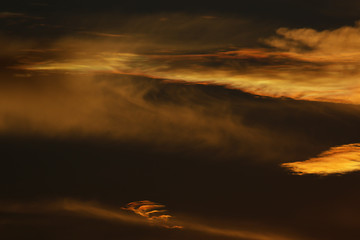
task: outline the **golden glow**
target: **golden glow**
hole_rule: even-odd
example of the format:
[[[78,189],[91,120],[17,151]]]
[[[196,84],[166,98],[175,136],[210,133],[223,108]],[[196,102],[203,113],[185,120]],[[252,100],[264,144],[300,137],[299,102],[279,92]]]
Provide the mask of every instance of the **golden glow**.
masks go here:
[[[135,224],[139,224],[144,225],[148,224],[146,220],[135,216],[128,215],[122,211],[118,211],[104,207],[92,202],[83,202],[70,199],[66,199],[62,200],[50,202],[32,203],[25,204],[15,203],[8,204],[0,203],[0,212],[21,213],[56,213],[65,211],[68,212],[86,216],[91,217],[111,220],[130,223]]]
[[[313,72],[305,72],[301,73],[301,67],[293,66],[263,66],[250,68],[243,72],[239,72],[231,66],[226,66],[225,68],[211,69],[201,66],[186,68],[176,67],[177,61],[188,61],[189,66],[195,62],[202,61],[206,62],[209,57],[221,60],[232,59],[243,60],[241,59],[255,58],[259,59],[273,57],[283,58],[283,54],[269,53],[265,51],[253,49],[252,51],[247,50],[223,52],[206,56],[202,55],[150,56],[136,54],[120,53],[105,53],[98,54],[97,59],[77,59],[69,61],[48,63],[42,63],[24,66],[20,68],[30,70],[56,70],[82,72],[105,72],[141,76],[178,81],[183,81],[197,83],[205,83],[225,85],[231,88],[235,88],[258,95],[277,97],[287,97],[306,100],[351,103],[360,103],[360,86],[357,80],[357,76],[344,76],[340,74],[343,69],[336,69],[336,66],[330,66],[334,69],[319,69],[319,73]],[[169,65],[172,61],[174,66]]]
[[[150,221],[146,216],[151,216],[154,208],[160,208],[164,205],[159,205],[149,201],[141,201],[130,203],[125,209],[133,211],[133,207],[139,216],[126,214],[127,212],[115,209],[108,208],[92,202],[83,202],[69,199],[44,203],[23,204],[8,204],[0,203],[0,212],[15,213],[20,213],[24,214],[29,213],[50,213],[55,214],[64,211],[85,217],[95,218],[132,224],[140,225],[151,226],[164,227],[164,222],[160,221]],[[175,228],[175,229],[184,227],[184,230],[190,230],[199,232],[204,234],[216,236],[230,237],[235,239],[260,240],[301,240],[297,237],[289,237],[277,234],[258,231],[253,231],[236,228],[236,229],[217,227],[184,218],[185,219],[173,221],[179,225],[171,227],[167,226],[167,228]],[[143,206],[141,210],[137,209]]]
[[[15,83],[19,78],[9,77],[9,82],[16,84],[1,84],[0,90],[0,103],[6,103],[0,105],[0,132],[27,134],[33,131],[40,135],[51,136],[67,136],[75,132],[82,136],[99,136],[111,139],[144,141],[162,148],[163,145],[174,146],[185,143],[196,143],[198,147],[221,147],[227,150],[228,135],[240,141],[260,146],[259,142],[273,145],[270,130],[260,130],[254,127],[245,125],[231,117],[231,112],[226,104],[213,101],[206,103],[209,108],[219,113],[218,115],[210,114],[203,110],[203,106],[195,104],[168,104],[164,102],[152,102],[145,97],[158,87],[155,82],[139,81],[131,76],[120,76],[112,74],[107,74],[100,77],[89,74],[49,74],[44,77],[33,72],[29,80],[22,76],[20,80],[25,82],[22,87]],[[181,99],[187,96],[198,96],[202,91],[186,92],[186,96],[175,92],[173,97]],[[232,154],[238,154],[247,150],[242,146],[232,150]],[[34,81],[41,84],[41,88],[31,85]],[[264,154],[258,157],[263,159]]]
[[[26,16],[22,13],[8,12],[0,12],[0,18],[11,18],[22,17]]]
[[[162,208],[166,207],[164,205],[160,205],[153,202],[146,200],[142,200],[144,201],[138,201],[127,204],[127,206],[122,208],[122,209],[132,211],[137,214],[148,219],[151,223],[156,223],[168,228],[182,228],[184,227],[178,225],[174,225],[170,220],[172,216],[168,214],[163,214],[168,211]]]
[[[360,143],[356,143],[330,148],[329,150],[322,153],[317,157],[301,162],[284,163],[282,166],[289,169],[298,175],[309,174],[327,175],[332,174],[341,174],[354,171],[360,171]]]
[[[282,28],[277,31],[278,36],[262,40],[276,49],[240,49],[224,51],[215,51],[199,54],[181,54],[174,51],[170,54],[164,54],[160,51],[151,54],[137,53],[135,49],[128,48],[131,44],[131,37],[119,40],[119,50],[111,51],[111,46],[116,47],[116,41],[112,40],[111,45],[108,41],[98,40],[69,39],[57,42],[53,48],[58,49],[67,49],[75,46],[72,52],[64,52],[64,58],[27,62],[15,67],[30,71],[64,71],[68,73],[87,73],[106,72],[142,76],[177,81],[183,81],[195,83],[204,83],[219,84],[238,89],[255,94],[274,97],[288,97],[296,99],[360,104],[360,40],[360,25],[356,23],[354,27],[344,27],[330,31],[319,32],[312,29],[297,29],[293,30]]]

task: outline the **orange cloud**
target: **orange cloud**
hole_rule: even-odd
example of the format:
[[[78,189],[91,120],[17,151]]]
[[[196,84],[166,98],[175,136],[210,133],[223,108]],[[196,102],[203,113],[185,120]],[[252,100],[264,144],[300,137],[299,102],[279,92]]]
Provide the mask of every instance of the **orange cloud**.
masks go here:
[[[172,216],[168,214],[163,214],[168,211],[164,209],[165,205],[160,205],[150,201],[146,200],[142,201],[138,201],[127,204],[127,206],[122,208],[122,209],[130,211],[132,211],[137,214],[148,219],[151,223],[156,223],[168,228],[182,228],[184,227],[178,225],[174,225],[174,223],[169,219],[173,218]]]
[[[0,203],[0,212],[19,213],[50,213],[55,214],[61,212],[68,212],[83,216],[110,220],[117,221],[134,224],[147,225],[148,223],[146,220],[138,217],[127,214],[123,211],[119,211],[112,209],[107,208],[95,203],[91,202],[84,202],[78,201],[71,199],[65,199],[51,202],[31,203],[26,204],[16,203],[7,204],[5,203]]]
[[[141,201],[130,203],[123,209],[133,211],[142,217],[135,215],[129,215],[124,211],[108,208],[98,204],[89,202],[83,202],[70,199],[63,200],[44,203],[22,204],[8,204],[0,203],[0,212],[15,213],[20,213],[24,214],[31,213],[40,213],[55,214],[63,212],[71,213],[85,217],[95,218],[132,224],[148,226],[154,226],[172,228],[180,228],[184,227],[184,230],[196,231],[204,234],[216,236],[230,237],[235,239],[260,240],[299,240],[299,237],[289,237],[279,234],[269,233],[265,233],[247,230],[218,227],[185,219],[177,220],[176,223],[182,225],[172,225],[163,219],[154,221],[155,217],[150,221],[152,215],[163,211],[153,212],[164,206],[148,201]]]
[[[202,83],[219,84],[238,89],[258,95],[277,97],[288,97],[296,99],[360,104],[360,84],[358,80],[360,73],[359,69],[360,55],[360,25],[356,23],[353,27],[347,26],[333,30],[317,31],[313,29],[292,29],[280,28],[277,32],[277,36],[263,40],[274,49],[242,49],[223,51],[215,51],[199,54],[184,54],[175,51],[170,54],[159,52],[149,54],[139,53],[130,48],[133,38],[123,39],[116,45],[116,41],[88,40],[74,38],[60,41],[55,44],[54,49],[71,49],[72,53],[66,51],[60,59],[46,59],[18,65],[18,68],[30,71],[64,71],[70,73],[106,72],[150,77],[169,80]],[[138,43],[133,45],[146,49],[146,43]]]
[[[359,54],[360,48],[360,21],[357,21],[354,26],[344,26],[337,29],[319,31],[309,28],[292,29],[284,28],[279,28],[277,31],[278,36],[264,40],[266,43],[274,47],[292,52],[303,52],[303,54],[311,56],[321,53],[333,58],[338,59],[348,54]],[[307,47],[314,51],[304,51]],[[327,61],[331,59],[323,59]]]
[[[360,143],[354,143],[330,148],[329,150],[322,153],[317,157],[305,161],[299,162],[285,163],[280,166],[287,168],[293,172],[298,175],[311,174],[323,175],[336,174],[342,174],[346,173],[360,170]]]
[[[171,148],[185,144],[190,147],[196,145],[198,149],[211,147],[219,150],[225,154],[239,154],[247,153],[250,149],[271,148],[280,142],[273,143],[271,135],[278,135],[270,130],[247,125],[239,117],[235,117],[231,110],[231,106],[229,102],[212,101],[212,97],[195,88],[186,89],[179,85],[180,92],[167,84],[160,84],[156,81],[112,74],[97,75],[93,74],[57,74],[42,75],[32,71],[33,75],[9,76],[4,76],[0,86],[0,107],[0,132],[4,134],[18,134],[22,135],[33,134],[50,137],[103,137],[107,139],[133,141],[150,144],[163,150],[164,146]],[[166,88],[173,89],[167,93],[177,101],[171,102],[153,100],[151,96]],[[263,159],[265,155],[260,151],[249,151],[261,154],[257,159]],[[228,143],[237,140],[236,146]],[[186,99],[193,99],[191,103]],[[270,158],[268,153],[265,158]]]

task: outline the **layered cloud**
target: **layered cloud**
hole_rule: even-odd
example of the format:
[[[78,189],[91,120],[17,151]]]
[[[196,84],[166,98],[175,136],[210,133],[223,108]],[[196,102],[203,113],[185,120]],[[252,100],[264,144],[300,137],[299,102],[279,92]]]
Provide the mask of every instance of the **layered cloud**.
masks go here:
[[[334,147],[322,153],[318,156],[314,158],[309,159],[305,161],[299,162],[285,163],[281,165],[286,168],[298,175],[309,174],[325,175],[334,174],[342,174],[346,173],[360,170],[360,146],[359,142],[354,144],[351,144]]]
[[[191,142],[204,146],[230,146],[235,138],[237,143],[234,152],[253,152],[256,147],[273,149],[271,139],[275,136],[284,143],[286,133],[275,133],[267,127],[255,127],[244,124],[241,114],[236,116],[228,104],[207,95],[196,97],[197,103],[206,101],[206,105],[187,101],[178,105],[149,99],[154,92],[163,91],[158,82],[179,82],[183,83],[222,85],[259,95],[281,98],[286,97],[303,100],[349,103],[360,104],[358,63],[360,58],[360,25],[346,26],[337,29],[319,31],[310,28],[298,29],[279,28],[275,36],[262,39],[263,47],[236,47],[214,41],[205,39],[187,44],[173,39],[185,33],[184,41],[199,29],[204,28],[210,36],[215,31],[230,33],[226,25],[235,26],[255,24],[248,21],[212,16],[150,15],[137,20],[130,17],[128,25],[122,25],[119,31],[88,29],[71,32],[72,36],[60,37],[44,46],[34,41],[24,42],[4,36],[0,38],[5,42],[12,42],[1,53],[2,66],[0,98],[4,104],[0,105],[0,131],[5,132],[38,133],[53,136],[64,136],[70,134],[84,136],[106,136],[110,138],[152,142],[159,144],[167,143],[182,144]],[[189,91],[172,96],[179,99],[191,98],[202,93]],[[174,22],[181,24],[179,31],[172,28]],[[209,28],[213,21],[217,21],[214,29]],[[162,45],[167,39],[172,44]],[[271,154],[267,151],[265,155],[269,158]],[[231,41],[239,40],[238,36]]]
[[[3,81],[0,93],[0,131],[4,134],[38,134],[50,137],[104,137],[108,139],[141,143],[145,142],[161,146],[177,146],[182,145],[202,147],[223,147],[228,150],[227,145],[235,139],[239,142],[239,146],[231,151],[233,155],[250,148],[258,143],[271,142],[270,131],[265,129],[261,130],[242,123],[241,117],[236,117],[232,114],[230,105],[226,102],[217,102],[214,97],[194,88],[188,89],[183,85],[170,85],[156,80],[136,78],[130,76],[106,75],[80,75],[52,74],[50,75],[41,75],[9,77],[9,81]],[[166,101],[166,96],[161,93],[170,94],[170,97],[177,101]],[[188,101],[190,97],[194,101]]]
[[[113,40],[123,35],[95,33],[106,38],[111,35],[111,40],[94,39],[66,38],[58,41],[51,47],[56,50],[55,55],[48,52],[31,57],[21,57],[13,67],[28,71],[62,71],[75,73],[102,72],[141,76],[185,82],[219,84],[249,92],[254,94],[275,97],[288,97],[296,99],[320,101],[352,103],[360,103],[359,69],[360,51],[360,44],[358,40],[360,35],[360,26],[356,22],[356,26],[346,26],[333,30],[318,31],[313,29],[291,29],[281,28],[277,30],[277,36],[261,40],[270,47],[262,48],[228,48],[224,50],[203,49],[201,53],[186,53],[186,46],[181,46],[182,50],[168,49],[164,52],[160,51],[153,43],[146,43],[145,39],[139,35],[129,35],[118,41]],[[191,44],[188,49],[193,51]]]

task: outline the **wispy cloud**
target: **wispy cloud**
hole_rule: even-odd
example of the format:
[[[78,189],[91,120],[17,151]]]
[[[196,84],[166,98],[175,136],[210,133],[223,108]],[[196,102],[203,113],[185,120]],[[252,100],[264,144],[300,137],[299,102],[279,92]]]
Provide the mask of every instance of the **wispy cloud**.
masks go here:
[[[123,211],[117,211],[112,209],[106,208],[100,205],[93,202],[84,202],[78,201],[71,199],[65,199],[61,200],[48,202],[21,204],[23,203],[0,203],[0,212],[17,213],[48,213],[55,214],[61,212],[70,212],[75,214],[79,214],[83,216],[93,217],[98,218],[118,221],[130,223],[137,224],[147,225],[149,223],[144,219],[130,215]]]
[[[322,153],[318,156],[314,158],[309,159],[305,161],[298,162],[286,163],[282,164],[283,167],[287,168],[293,172],[298,175],[311,174],[323,175],[336,174],[342,174],[346,173],[360,170],[360,143],[354,143],[330,148],[329,150]]]
[[[127,206],[122,208],[122,209],[130,211],[132,211],[137,214],[148,219],[151,223],[156,223],[165,227],[170,228],[179,228],[179,229],[183,228],[183,226],[177,225],[172,221],[173,216],[166,214],[167,210],[164,209],[165,205],[158,204],[151,201],[145,200],[141,201],[138,201],[127,204]]]
[[[149,54],[137,53],[127,48],[134,39],[124,40],[120,43],[96,40],[87,41],[74,39],[57,42],[54,48],[61,49],[68,49],[72,46],[77,46],[73,52],[68,51],[63,53],[61,59],[44,59],[38,62],[17,65],[18,68],[33,71],[46,71],[89,72],[108,72],[120,74],[125,74],[196,83],[202,83],[219,84],[256,94],[274,97],[288,97],[296,99],[360,104],[360,85],[358,81],[360,74],[358,63],[360,59],[360,25],[356,24],[355,26],[347,26],[333,30],[317,31],[313,29],[290,29],[282,28],[277,31],[278,36],[262,40],[273,48],[248,48],[216,51],[214,50],[199,54],[185,54],[175,51],[170,54],[166,54],[159,52]]]
[[[0,102],[7,102],[0,107],[0,132],[14,134],[36,134],[41,136],[90,137],[103,137],[111,139],[141,142],[164,148],[164,144],[168,147],[173,147],[185,144],[190,147],[195,146],[199,149],[203,147],[221,147],[223,153],[236,154],[243,153],[251,148],[266,148],[273,143],[270,130],[249,126],[243,123],[241,119],[233,115],[228,102],[219,102],[212,96],[205,93],[200,89],[185,89],[181,84],[175,88],[155,80],[135,78],[131,76],[105,75],[82,75],[52,74],[43,76],[35,74],[26,76],[26,82],[23,77],[4,76],[0,90]],[[162,100],[163,96],[160,92],[171,89],[167,92],[176,102]],[[236,139],[235,148],[229,151],[230,146],[234,146],[233,139]],[[189,103],[188,98],[193,100]],[[21,81],[22,85],[17,84]]]
[[[26,15],[22,13],[12,12],[0,12],[0,18],[14,18],[21,17],[25,17]]]
[[[32,16],[22,13],[18,12],[0,12],[0,19],[4,19],[21,18],[38,19],[43,19],[42,17]]]
[[[110,37],[119,38],[126,37],[129,35],[121,34],[108,33],[98,32],[94,32],[82,31],[78,33],[84,34],[97,36],[104,37]]]
[[[148,221],[152,214],[155,214],[156,209],[164,207],[163,205],[154,204],[152,201],[140,201],[131,203],[125,207],[125,210],[119,210],[105,207],[99,204],[91,202],[83,202],[70,199],[66,199],[64,200],[44,203],[22,204],[0,204],[0,212],[27,214],[28,213],[56,214],[64,212],[70,213],[84,217],[96,218],[111,221],[116,221],[130,224],[159,227],[165,227],[175,229],[183,228],[184,231],[189,230],[199,232],[203,234],[215,236],[230,237],[235,239],[258,240],[299,240],[299,237],[288,237],[280,234],[259,232],[239,228],[235,229],[219,227],[214,226],[185,219],[180,219],[173,222],[179,224],[178,226],[164,225],[164,220],[156,221],[154,220]],[[136,215],[128,214],[126,210],[135,210]]]

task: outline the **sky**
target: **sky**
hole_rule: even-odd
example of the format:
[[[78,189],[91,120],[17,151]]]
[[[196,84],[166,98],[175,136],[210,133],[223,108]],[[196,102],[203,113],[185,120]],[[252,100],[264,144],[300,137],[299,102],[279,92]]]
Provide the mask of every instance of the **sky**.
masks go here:
[[[187,1],[14,1],[0,4],[0,239],[13,240],[99,240],[330,240],[359,239],[360,195],[356,184],[360,179],[360,3],[356,1],[297,1]]]

